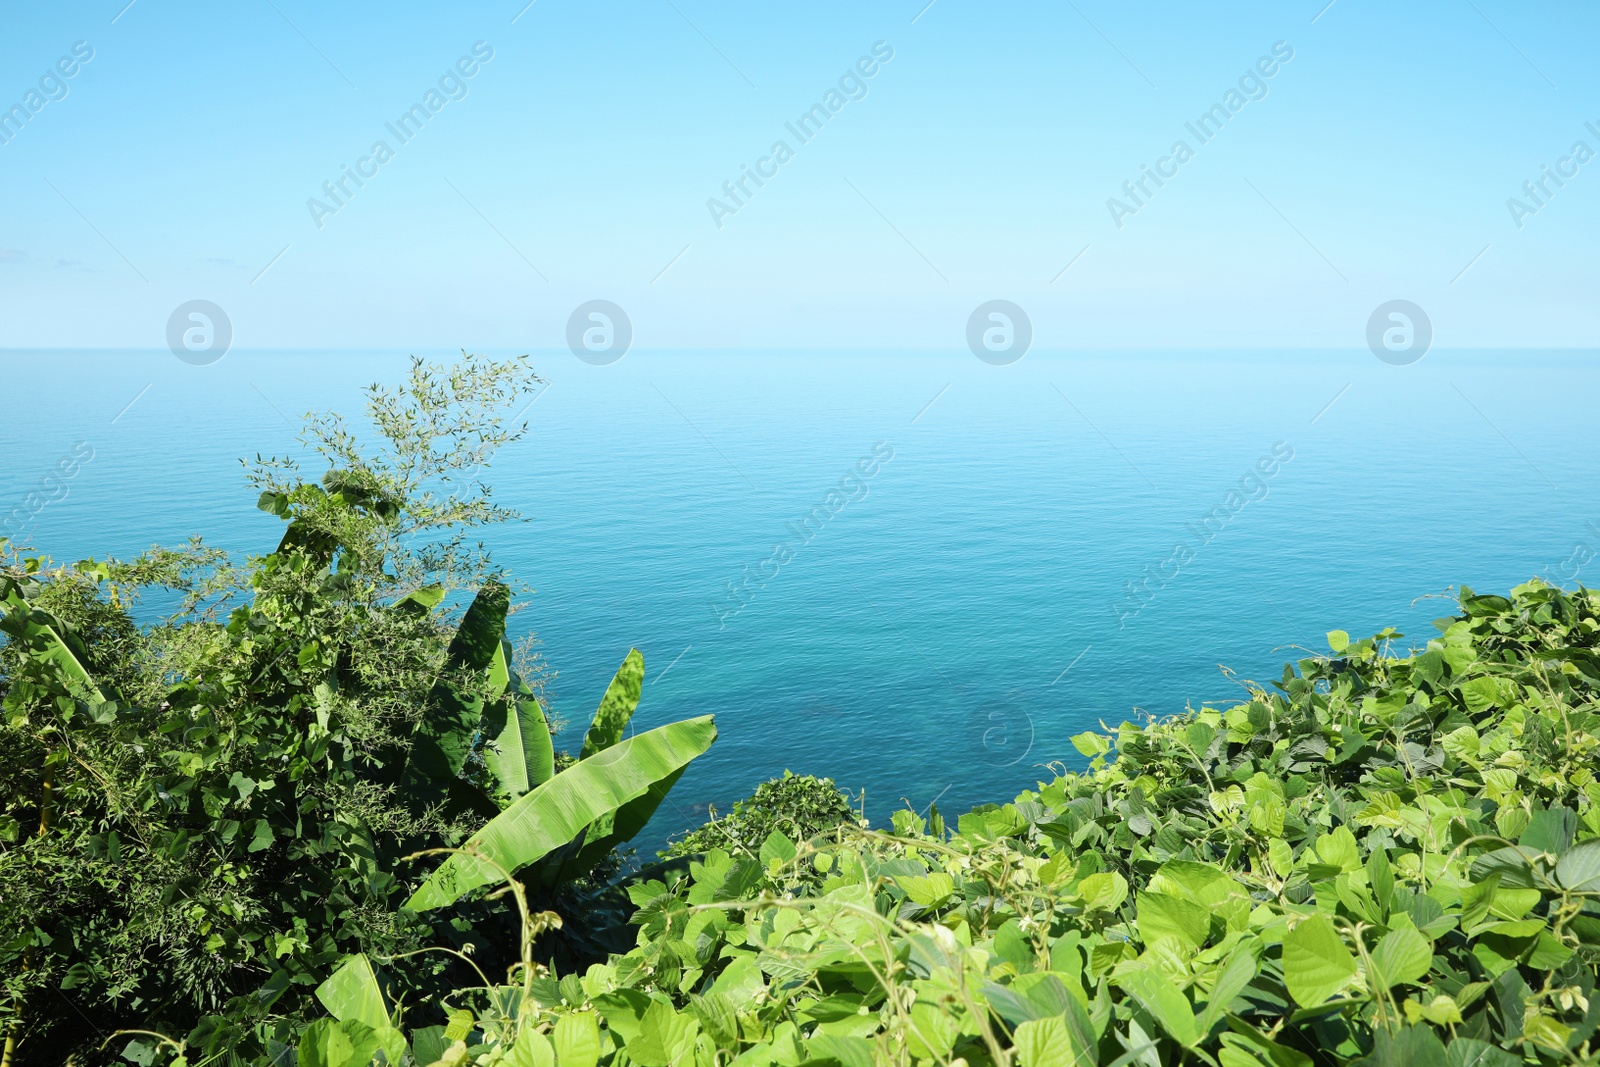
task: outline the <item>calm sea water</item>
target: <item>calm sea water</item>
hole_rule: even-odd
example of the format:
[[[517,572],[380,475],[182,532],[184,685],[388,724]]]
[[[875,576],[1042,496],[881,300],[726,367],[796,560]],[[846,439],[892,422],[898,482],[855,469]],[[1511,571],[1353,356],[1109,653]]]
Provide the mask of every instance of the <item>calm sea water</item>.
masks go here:
[[[651,846],[786,769],[829,776],[865,798],[875,822],[903,803],[952,811],[1013,796],[1055,761],[1081,765],[1067,738],[1091,725],[1231,699],[1337,627],[1361,636],[1392,624],[1421,643],[1454,585],[1501,591],[1536,574],[1594,581],[1600,547],[1600,425],[1589,415],[1600,377],[1594,353],[1436,353],[1406,368],[1359,353],[1032,354],[1012,367],[992,367],[966,355],[749,355],[635,352],[611,367],[591,367],[562,352],[537,358],[550,385],[529,410],[531,435],[495,458],[487,479],[529,522],[485,531],[495,557],[536,589],[514,624],[541,637],[573,745],[613,671],[631,645],[643,650],[648,670],[638,728],[715,712],[721,739],[683,778],[644,843]],[[238,457],[292,451],[297,413],[316,407],[357,413],[360,385],[401,376],[405,354],[236,352],[212,367],[188,367],[164,352],[14,352],[0,353],[0,372],[13,387],[0,423],[0,523],[19,505],[33,544],[60,559],[126,554],[196,533],[239,553],[271,548],[281,524],[255,510]],[[30,514],[25,501],[56,462],[86,442],[94,452],[59,498]]]

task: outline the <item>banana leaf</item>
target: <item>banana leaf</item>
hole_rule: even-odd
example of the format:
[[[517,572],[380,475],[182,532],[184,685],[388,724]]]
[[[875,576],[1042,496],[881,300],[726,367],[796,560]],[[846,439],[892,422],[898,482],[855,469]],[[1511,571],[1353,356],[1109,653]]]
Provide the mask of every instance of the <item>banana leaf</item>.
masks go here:
[[[636,649],[631,649],[624,661],[615,674],[591,722],[580,753],[580,759],[585,759],[619,742],[640,700],[644,670],[643,655]]]
[[[647,794],[653,785],[671,777],[709,748],[717,735],[712,716],[704,716],[657,728],[619,743],[596,759],[582,760],[526,794],[470,838],[466,845],[514,873],[573,840],[596,820]],[[448,857],[407,901],[406,908],[421,911],[448,905],[471,890],[500,881],[501,876],[491,865],[459,852]]]
[[[54,616],[29,604],[20,583],[10,578],[0,577],[0,630],[40,659],[50,664],[67,689],[102,703],[108,698],[89,671],[87,650],[69,626]]]
[[[396,599],[391,607],[407,613],[425,614],[438,605],[443,599],[445,591],[441,585],[432,584],[417,589]]]
[[[642,795],[624,805],[615,812],[597,819],[589,828],[580,847],[568,858],[564,860],[548,879],[549,884],[559,884],[579,877],[587,873],[616,847],[637,835],[649,821],[683,773],[683,767],[669,776],[655,783]]]
[[[549,779],[553,773],[553,742],[543,710],[533,692],[509,665],[511,654],[509,642],[503,641],[489,670],[489,689],[496,697],[484,707],[483,731],[493,742],[483,752],[484,762],[498,784],[500,793],[514,800]]]
[[[413,732],[412,749],[401,780],[402,792],[422,806],[442,798],[463,767],[477,734],[483,714],[485,674],[499,653],[504,634],[510,590],[503,584],[492,580],[484,585],[470,606],[448,648],[445,663],[425,705],[423,717]]]
[[[346,958],[336,972],[316,989],[316,997],[339,1023],[359,1023],[372,1030],[372,1039],[384,1051],[388,1064],[398,1065],[407,1049],[403,1034],[392,1025],[389,1009],[370,962],[363,953]]]

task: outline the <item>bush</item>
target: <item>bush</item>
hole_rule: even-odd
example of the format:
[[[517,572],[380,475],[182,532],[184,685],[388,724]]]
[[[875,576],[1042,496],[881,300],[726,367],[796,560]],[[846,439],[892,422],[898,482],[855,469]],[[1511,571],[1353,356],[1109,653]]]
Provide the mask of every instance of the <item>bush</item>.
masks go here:
[[[525,361],[468,358],[443,372],[416,361],[405,385],[368,393],[378,451],[365,451],[338,416],[311,416],[306,440],[335,466],[318,480],[305,480],[291,461],[258,461],[251,470],[261,509],[285,522],[276,549],[238,564],[196,542],[180,550],[155,549],[137,559],[57,565],[0,543],[0,1025],[10,1064],[105,1061],[100,1040],[120,1028],[188,1034],[204,1054],[276,1055],[322,1012],[310,990],[351,952],[387,959],[395,992],[436,996],[479,971],[517,962],[515,916],[476,898],[445,914],[416,903],[422,890],[450,904],[460,895],[409,853],[469,844],[518,868],[551,854],[530,876],[537,901],[597,915],[615,847],[642,827],[686,763],[715,737],[709,717],[622,740],[639,695],[643,658],[630,653],[588,731],[582,757],[605,751],[604,769],[565,757],[559,776],[545,713],[542,664],[504,639],[511,592],[463,531],[511,517],[473,477],[495,450],[524,432],[504,426],[504,411],[534,381]],[[496,817],[522,811],[555,778],[569,832],[539,852]],[[137,625],[130,606],[151,587],[184,595],[178,613],[153,625]],[[570,924],[561,959],[593,957],[607,930],[592,922]],[[429,951],[441,939],[477,958]]]
[[[784,772],[783,777],[760,783],[751,797],[735,801],[731,814],[718,820],[714,808],[707,823],[673,842],[659,855],[663,858],[689,856],[719,848],[735,855],[757,855],[768,838],[776,832],[794,841],[805,841],[845,823],[856,823],[860,814],[851,808],[849,795],[837,788],[833,780]]]

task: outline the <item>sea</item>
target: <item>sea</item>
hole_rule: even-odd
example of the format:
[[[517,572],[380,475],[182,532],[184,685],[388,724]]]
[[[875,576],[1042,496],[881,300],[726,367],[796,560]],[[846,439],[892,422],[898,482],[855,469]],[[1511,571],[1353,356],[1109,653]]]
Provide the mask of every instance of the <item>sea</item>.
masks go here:
[[[1329,630],[1361,637],[1393,625],[1399,649],[1425,643],[1463,585],[1500,593],[1537,575],[1566,586],[1600,581],[1600,360],[1587,351],[1438,351],[1400,367],[1360,351],[1035,352],[1001,367],[960,352],[635,352],[601,367],[562,351],[532,353],[543,383],[517,406],[529,432],[495,455],[479,476],[524,520],[481,530],[481,542],[528,592],[511,622],[514,635],[535,634],[552,670],[552,708],[569,727],[557,743],[574,749],[611,675],[631,647],[642,650],[647,672],[635,730],[714,713],[720,738],[687,772],[637,844],[643,856],[783,771],[833,778],[880,825],[899,807],[956,814],[1085,764],[1069,739],[1079,732],[1231,702],[1282,677],[1285,663],[1326,650]],[[256,509],[241,458],[306,454],[297,437],[304,412],[338,411],[360,423],[365,385],[401,381],[412,352],[235,351],[210,366],[193,366],[164,351],[0,351],[0,374],[10,384],[0,424],[0,530],[61,561],[127,555],[197,535],[241,557],[273,548],[282,523]]]

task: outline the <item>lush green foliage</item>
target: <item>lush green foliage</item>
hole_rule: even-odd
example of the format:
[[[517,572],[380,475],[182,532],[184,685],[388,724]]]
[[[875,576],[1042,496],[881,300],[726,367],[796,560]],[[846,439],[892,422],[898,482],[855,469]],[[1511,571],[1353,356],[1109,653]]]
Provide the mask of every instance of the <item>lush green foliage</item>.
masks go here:
[[[1600,1011],[1600,788],[1594,773],[1600,723],[1600,594],[1531,584],[1505,598],[1462,591],[1461,609],[1424,648],[1396,656],[1393,630],[1361,642],[1330,633],[1331,655],[1308,658],[1242,703],[1075,739],[1093,764],[947,826],[939,815],[897,814],[892,833],[844,823],[809,841],[772,834],[755,855],[718,850],[635,883],[637,945],[579,974],[548,973],[528,956],[504,984],[454,994],[450,1027],[414,1034],[416,1063],[596,1066],[871,1064],[1148,1065],[1195,1060],[1232,1067],[1358,1063],[1414,1067],[1589,1062]],[[367,1023],[330,996],[336,1016],[302,1051],[302,1062],[364,1063],[369,1050],[341,1058],[332,1038],[391,1023],[374,984],[366,988]]]
[[[320,1009],[310,991],[350,952],[389,958],[394,987],[419,997],[471,978],[475,963],[427,951],[443,939],[494,967],[517,960],[515,917],[478,900],[448,914],[422,915],[483,882],[452,876],[486,861],[452,854],[437,871],[409,854],[458,845],[527,875],[540,903],[625,920],[600,876],[615,867],[614,848],[639,830],[686,765],[716,736],[708,718],[674,725],[616,744],[638,702],[643,658],[631,652],[602,704],[580,760],[557,763],[541,693],[542,667],[504,639],[512,593],[461,531],[511,517],[471,475],[522,430],[503,426],[503,412],[534,381],[524,362],[470,358],[442,373],[418,363],[400,390],[371,389],[368,409],[379,450],[367,453],[337,416],[312,416],[308,441],[336,466],[315,483],[303,480],[292,462],[260,460],[252,470],[263,510],[287,522],[277,549],[238,566],[198,544],[135,559],[62,566],[0,548],[0,1007],[0,1029],[21,1064],[100,1059],[100,1042],[119,1028],[183,1033],[203,1054],[276,1055]],[[150,627],[134,622],[132,598],[152,586],[186,594],[180,612]],[[604,925],[585,923],[565,957],[602,954]],[[457,591],[475,594],[457,623],[449,607]],[[148,1059],[155,1051],[141,1038],[132,1053]],[[528,825],[544,835],[531,849]]]
[[[469,475],[516,434],[498,420],[527,380],[523,363],[469,359],[443,375],[419,364],[400,391],[372,390],[375,455],[336,417],[313,418],[309,438],[333,468],[314,483],[283,461],[253,467],[262,508],[288,523],[276,550],[238,565],[202,545],[62,567],[0,547],[0,1023],[19,1064],[95,1061],[118,1052],[140,1063],[565,1067],[1158,1066],[1192,1060],[1227,1067],[1339,1065],[1478,1067],[1595,1062],[1600,1013],[1600,594],[1529,583],[1503,597],[1461,592],[1460,609],[1424,647],[1406,650],[1393,630],[1354,643],[1345,632],[1239,703],[1074,738],[1089,767],[957,819],[901,811],[888,831],[870,829],[830,781],[786,775],[671,847],[658,865],[616,882],[616,849],[642,828],[716,731],[703,717],[628,736],[645,670],[637,650],[627,655],[590,720],[577,759],[553,749],[540,666],[505,641],[513,593],[462,531],[509,517]],[[135,621],[134,597],[151,587],[182,595],[178,614],[151,626]]]
[[[713,809],[709,822],[672,842],[661,858],[695,855],[719,848],[735,856],[756,856],[769,836],[777,832],[793,840],[808,840],[841,825],[858,821],[862,817],[851,807],[850,798],[830,780],[807,775],[794,775],[786,770],[783,777],[760,783],[751,797],[735,801],[731,813],[719,819]]]

